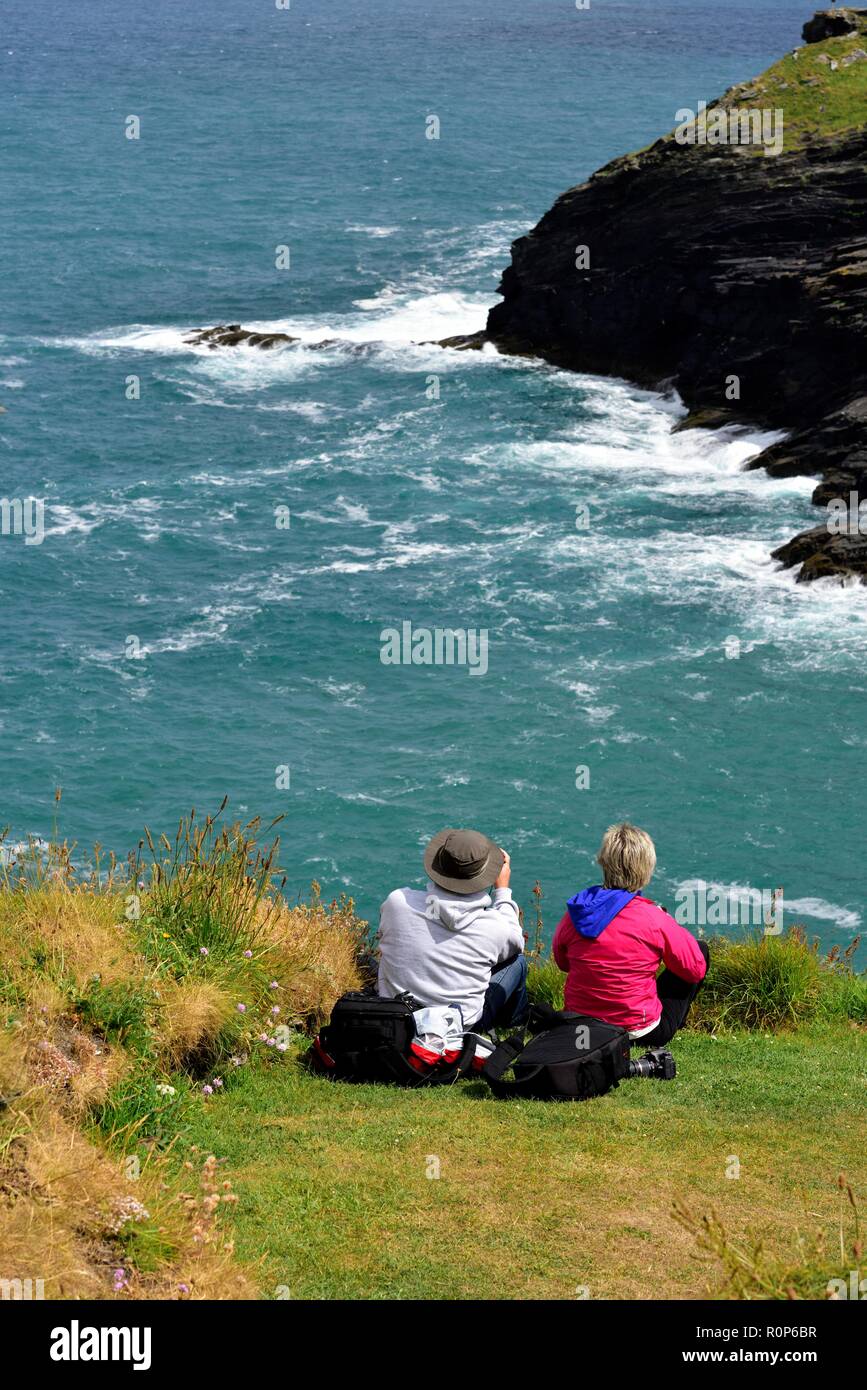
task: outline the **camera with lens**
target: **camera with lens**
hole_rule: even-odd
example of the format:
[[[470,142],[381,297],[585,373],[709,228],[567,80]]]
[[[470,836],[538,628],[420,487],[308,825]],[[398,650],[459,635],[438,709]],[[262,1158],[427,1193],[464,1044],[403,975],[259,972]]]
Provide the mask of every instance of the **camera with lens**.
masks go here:
[[[665,1048],[649,1049],[642,1057],[629,1061],[629,1077],[640,1076],[661,1080],[672,1080],[676,1074],[676,1065],[675,1060],[671,1052]]]

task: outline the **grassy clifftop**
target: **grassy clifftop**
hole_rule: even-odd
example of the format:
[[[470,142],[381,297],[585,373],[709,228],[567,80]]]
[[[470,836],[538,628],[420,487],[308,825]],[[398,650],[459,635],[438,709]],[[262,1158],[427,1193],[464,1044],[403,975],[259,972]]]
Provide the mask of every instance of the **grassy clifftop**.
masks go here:
[[[318,1024],[342,991],[356,986],[359,925],[348,902],[290,907],[273,893],[273,859],[255,846],[256,823],[222,829],[210,819],[182,821],[172,842],[161,836],[145,863],[137,852],[127,865],[77,876],[65,846],[24,853],[7,862],[0,900],[0,1280],[42,1280],[46,1297],[238,1298],[255,1296],[256,1284],[236,1261],[224,1220],[235,1200],[228,1175],[218,1175],[214,1158],[189,1144],[189,1126],[195,1114],[255,1071],[265,1076],[282,1063],[296,1031]]]
[[[858,1267],[856,1218],[864,1187],[863,1121],[867,1064],[867,983],[839,953],[825,958],[799,935],[718,945],[693,1031],[675,1041],[679,1075],[671,1084],[637,1081],[586,1105],[496,1102],[479,1080],[439,1092],[341,1086],[308,1074],[299,1061],[310,1035],[342,991],[360,984],[359,955],[367,934],[348,901],[290,907],[279,896],[274,857],[254,844],[255,824],[224,829],[188,821],[124,867],[79,878],[63,848],[16,859],[0,891],[0,1281],[41,1281],[48,1298],[552,1298],[827,1297],[828,1281]],[[541,957],[530,971],[533,993],[557,1002],[563,977]]]
[[[732,88],[719,103],[728,109],[768,107],[784,111],[784,150],[792,150],[810,138],[839,135],[863,127],[867,122],[867,10],[843,9],[828,14],[828,23],[834,26],[853,25],[848,34],[817,39],[788,54],[751,81]]]

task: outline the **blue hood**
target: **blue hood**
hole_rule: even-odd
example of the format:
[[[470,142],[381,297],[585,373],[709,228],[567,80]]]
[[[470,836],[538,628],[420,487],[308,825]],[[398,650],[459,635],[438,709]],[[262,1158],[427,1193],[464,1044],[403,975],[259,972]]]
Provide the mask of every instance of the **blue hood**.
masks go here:
[[[569,914],[575,928],[582,936],[592,939],[597,938],[618,913],[635,897],[636,893],[618,889],[611,889],[596,885],[582,891],[570,899],[567,904]]]

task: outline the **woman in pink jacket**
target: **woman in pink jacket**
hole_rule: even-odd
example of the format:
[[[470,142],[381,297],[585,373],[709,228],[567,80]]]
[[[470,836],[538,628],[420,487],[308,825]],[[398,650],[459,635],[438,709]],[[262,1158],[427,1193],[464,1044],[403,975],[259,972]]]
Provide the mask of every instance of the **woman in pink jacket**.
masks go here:
[[[597,859],[603,871],[604,884],[591,887],[571,898],[553,939],[553,955],[557,964],[566,974],[565,1009],[627,1028],[631,1037],[651,1047],[667,1043],[683,1024],[707,972],[709,955],[706,943],[698,941],[662,909],[639,892],[649,883],[656,865],[656,851],[648,833],[625,822],[607,829]],[[666,966],[657,979],[660,964]]]

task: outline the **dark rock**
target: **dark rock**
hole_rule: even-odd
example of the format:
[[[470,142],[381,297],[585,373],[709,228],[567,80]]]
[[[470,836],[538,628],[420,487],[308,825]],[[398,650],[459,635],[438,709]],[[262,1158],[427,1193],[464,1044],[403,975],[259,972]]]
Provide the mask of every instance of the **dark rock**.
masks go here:
[[[622,376],[653,388],[663,379],[672,381],[689,406],[782,428],[809,424],[850,397],[867,326],[867,234],[862,217],[867,185],[867,133],[860,131],[844,140],[818,140],[792,153],[769,158],[726,145],[712,148],[659,141],[641,156],[618,160],[560,198],[530,234],[516,241],[499,289],[505,298],[490,311],[486,335],[504,350],[532,352],[578,370]],[[590,269],[575,269],[575,245],[590,247]],[[740,400],[726,400],[726,378],[739,376]],[[861,369],[867,391],[867,365]]]
[[[814,505],[826,507],[835,500],[856,509],[862,498],[867,498],[867,396],[860,396],[813,424],[795,432],[786,439],[764,451],[750,462],[749,468],[764,468],[776,478],[821,472],[823,478],[812,494]],[[798,580],[815,579],[836,571],[843,575],[857,573],[867,583],[867,536],[850,535],[834,536],[826,524],[798,535],[773,554],[787,567],[800,563],[802,567]]]
[[[801,568],[796,578],[799,583],[836,575],[842,579],[856,577],[864,584],[867,571],[867,534],[834,534],[826,523],[800,534],[773,552],[772,558],[780,560],[786,569],[800,564]]]
[[[859,26],[855,16],[867,16],[867,10],[855,10],[843,9],[839,11],[834,10],[820,11],[804,24],[801,35],[806,43],[816,43],[830,38],[839,37],[858,32]]]
[[[228,325],[217,325],[211,329],[196,330],[191,337],[185,339],[186,343],[192,345],[206,345],[212,348],[242,345],[261,348],[267,350],[285,344],[299,342],[298,338],[282,333],[259,333],[243,329],[239,323]]]
[[[465,335],[455,335],[440,340],[436,340],[435,345],[456,350],[480,350],[488,339],[485,330],[481,330],[473,334]]]
[[[698,428],[712,430],[737,423],[738,417],[729,409],[722,407],[707,407],[690,410],[687,416],[677,423],[671,432],[676,433]]]
[[[785,477],[814,474],[843,474],[857,479],[867,477],[867,395],[860,395],[839,409],[831,412],[805,427],[795,431],[784,440],[770,447],[749,462],[749,469],[764,468],[773,477]]]

